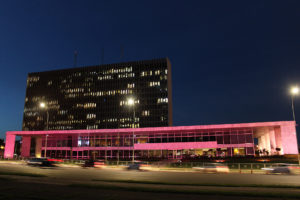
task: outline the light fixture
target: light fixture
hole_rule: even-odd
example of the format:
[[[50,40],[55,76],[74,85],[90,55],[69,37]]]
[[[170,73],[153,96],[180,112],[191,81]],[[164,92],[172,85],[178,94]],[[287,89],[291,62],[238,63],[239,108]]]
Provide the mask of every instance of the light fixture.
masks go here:
[[[129,100],[128,98],[128,105],[133,105],[134,103],[134,99],[130,98]]]
[[[41,102],[40,105],[41,108],[45,108],[46,106],[47,105],[43,102]]]

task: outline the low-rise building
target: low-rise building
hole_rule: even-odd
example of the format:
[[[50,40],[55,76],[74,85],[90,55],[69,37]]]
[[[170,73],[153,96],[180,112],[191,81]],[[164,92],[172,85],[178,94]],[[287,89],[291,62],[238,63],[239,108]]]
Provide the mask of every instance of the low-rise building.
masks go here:
[[[188,156],[204,156],[213,157],[220,156],[225,157],[255,155],[256,150],[266,155],[275,155],[298,154],[298,150],[295,125],[295,121],[281,121],[277,122],[265,122],[251,123],[231,124],[209,125],[187,126],[165,127],[137,128],[113,129],[81,130],[59,130],[37,131],[10,131],[6,133],[6,137],[5,158],[12,158],[14,154],[15,136],[22,136],[21,157],[46,157],[72,159],[114,159],[127,160],[133,158],[133,152],[136,159],[149,159],[153,158],[172,159],[179,159]]]

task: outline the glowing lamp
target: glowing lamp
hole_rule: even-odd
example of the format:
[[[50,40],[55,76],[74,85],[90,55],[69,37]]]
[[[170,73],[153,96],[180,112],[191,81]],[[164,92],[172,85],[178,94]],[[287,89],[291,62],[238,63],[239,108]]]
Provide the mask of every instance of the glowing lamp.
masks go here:
[[[46,106],[46,105],[43,101],[41,104],[40,102],[40,107],[43,108],[47,107]]]
[[[292,87],[291,90],[291,94],[293,95],[297,95],[299,92],[299,88],[297,87]]]
[[[134,104],[134,100],[131,98],[132,99],[128,99],[128,105],[133,105]]]

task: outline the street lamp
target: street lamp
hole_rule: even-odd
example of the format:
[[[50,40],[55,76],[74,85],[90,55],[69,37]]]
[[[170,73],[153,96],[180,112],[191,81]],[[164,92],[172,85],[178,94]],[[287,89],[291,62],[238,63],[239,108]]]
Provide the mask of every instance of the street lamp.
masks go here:
[[[133,98],[129,98],[127,102],[129,106],[131,106],[133,110],[133,128],[136,128],[135,127],[135,107],[134,109],[135,100]],[[132,162],[134,163],[135,158],[134,160],[135,155],[134,154],[135,154],[134,147],[134,129],[133,129],[132,141],[133,145],[132,143],[133,148],[132,151],[133,155],[132,158]]]
[[[291,93],[292,106],[293,120],[296,121],[295,117],[294,106],[294,96],[298,95],[299,93],[299,89],[296,85],[296,87],[292,87],[290,91]]]
[[[47,114],[46,129],[47,131],[48,129],[49,117],[49,113],[47,108],[46,103],[42,102],[40,104],[40,108],[45,109]],[[44,157],[46,157],[47,153],[46,155],[47,147],[47,142],[48,134],[46,134],[45,144]]]
[[[291,88],[290,91],[291,95],[292,107],[293,119],[295,123],[295,125],[296,127],[296,121],[294,107],[294,96],[298,95],[299,93],[299,88],[296,86],[295,86]],[[298,162],[300,166],[300,156],[298,151]],[[297,136],[297,132],[296,128],[295,126],[296,136]]]
[[[46,103],[42,102],[40,104],[40,108],[45,109],[47,114],[46,128],[47,131],[48,129],[49,117],[49,113],[47,108]]]

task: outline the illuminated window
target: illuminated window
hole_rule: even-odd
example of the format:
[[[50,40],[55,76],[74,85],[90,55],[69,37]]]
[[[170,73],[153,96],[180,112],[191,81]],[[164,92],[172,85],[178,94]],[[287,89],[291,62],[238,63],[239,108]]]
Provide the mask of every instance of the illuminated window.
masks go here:
[[[154,82],[149,82],[149,86],[151,87],[160,86],[160,82],[158,81],[159,82],[152,81]]]
[[[168,103],[168,98],[159,98],[158,100],[157,98],[157,103]]]
[[[149,116],[150,115],[150,111],[148,110],[144,110],[146,111],[142,111],[142,116]]]
[[[126,100],[127,101],[123,100],[121,101],[120,102],[120,106],[127,105],[128,105],[128,101]],[[138,98],[137,100],[135,100],[134,104],[139,104],[140,103]]]
[[[135,84],[133,83],[131,84],[127,84],[127,88],[134,88],[135,86]]]
[[[87,129],[98,129],[98,125],[87,125]]]
[[[152,76],[152,71],[142,71],[140,75],[141,77],[148,76]]]
[[[81,108],[85,106],[82,104],[76,104],[77,109],[78,108]]]
[[[86,109],[87,108],[95,108],[96,107],[96,103],[85,103],[83,107]]]
[[[96,114],[87,114],[87,117],[85,118],[90,119],[95,119],[96,118]]]
[[[67,114],[67,111],[65,110],[59,110],[58,113],[59,115],[63,115]]]

